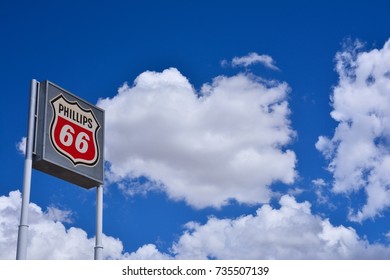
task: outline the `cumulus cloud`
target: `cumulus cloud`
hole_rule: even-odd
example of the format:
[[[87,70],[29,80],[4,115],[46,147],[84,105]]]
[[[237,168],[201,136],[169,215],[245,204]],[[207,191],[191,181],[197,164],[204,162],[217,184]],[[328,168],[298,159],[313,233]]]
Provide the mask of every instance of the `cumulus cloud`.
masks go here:
[[[333,226],[328,219],[324,219],[311,213],[311,205],[307,202],[298,203],[293,197],[285,195],[280,200],[280,209],[275,209],[267,204],[258,209],[255,215],[242,216],[235,219],[220,219],[212,217],[203,225],[191,221],[186,226],[186,231],[172,247],[177,259],[205,259],[209,258],[224,259],[388,259],[390,255],[390,248],[377,244],[370,244],[365,240],[360,238],[352,227]]]
[[[28,244],[27,259],[93,259],[95,241],[93,237],[89,238],[84,230],[79,228],[74,227],[66,228],[62,222],[70,222],[71,211],[63,211],[54,207],[50,207],[45,213],[37,204],[30,203],[29,208],[29,223]],[[21,194],[19,191],[11,191],[8,196],[0,196],[0,259],[15,259],[18,229],[20,216]],[[122,259],[126,254],[122,254],[123,246],[121,241],[115,238],[109,236],[103,235],[104,252],[103,255],[105,259]]]
[[[109,163],[107,178],[112,182],[120,183],[122,189],[135,187],[134,180],[138,178],[147,178],[157,189],[165,191],[170,198],[176,200],[184,200],[189,204],[198,208],[209,206],[220,207],[234,199],[242,203],[267,203],[272,194],[268,186],[277,181],[288,184],[293,182],[296,176],[295,166],[296,160],[295,153],[285,147],[294,139],[294,132],[290,127],[288,102],[286,101],[289,88],[286,83],[266,82],[251,74],[241,74],[231,77],[220,76],[214,79],[212,83],[203,85],[200,92],[196,92],[188,80],[175,67],[160,72],[146,71],[137,77],[133,85],[124,84],[113,98],[102,99],[97,104],[106,111],[106,140],[106,159]],[[127,191],[127,193],[141,192],[139,184],[137,191]],[[145,184],[145,188],[152,189],[150,184]]]
[[[339,81],[331,97],[333,109],[331,113],[332,118],[337,121],[338,125],[332,138],[321,136],[316,144],[317,149],[322,152],[329,161],[328,169],[334,175],[333,191],[337,193],[351,194],[363,190],[367,198],[365,204],[361,208],[351,210],[350,219],[356,221],[361,221],[365,219],[374,217],[390,206],[390,176],[388,171],[390,166],[390,41],[386,42],[382,48],[369,51],[362,51],[362,43],[357,41],[353,44],[348,46],[336,55],[336,69],[339,76]]]
[[[264,205],[253,215],[242,216],[234,219],[219,219],[211,216],[204,225],[194,222],[190,222],[185,225],[185,230],[169,250],[170,253],[160,252],[154,244],[145,244],[132,253],[123,252],[123,245],[119,239],[109,236],[103,235],[104,259],[164,260],[171,259],[206,259],[210,258],[223,259],[388,259],[390,255],[390,249],[384,245],[372,244],[359,237],[353,228],[341,226],[333,226],[328,220],[312,214],[309,202],[298,203],[292,196],[285,195],[279,200],[280,208],[276,209],[268,205]],[[67,229],[60,220],[69,221],[70,212],[66,211],[62,214],[60,209],[44,211],[36,204],[30,203],[28,251],[28,259],[93,259],[94,238],[89,238],[83,229],[72,227]],[[19,191],[11,191],[9,195],[0,197],[0,259],[15,259],[16,253],[17,230],[20,214],[21,195]]]
[[[278,70],[280,69],[276,66],[274,61],[272,57],[268,55],[260,55],[255,52],[252,52],[245,56],[241,57],[234,57],[231,62],[231,66],[236,67],[240,66],[247,67],[256,64],[261,64],[264,66],[273,70]],[[227,65],[228,63],[225,59],[222,63],[222,65]]]

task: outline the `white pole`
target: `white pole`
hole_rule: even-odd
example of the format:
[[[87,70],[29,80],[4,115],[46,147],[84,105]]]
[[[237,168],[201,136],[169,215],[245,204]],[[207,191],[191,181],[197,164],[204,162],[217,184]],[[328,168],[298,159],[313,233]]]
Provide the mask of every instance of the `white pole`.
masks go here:
[[[22,199],[21,212],[20,223],[18,231],[18,236],[17,249],[16,260],[25,260],[27,257],[27,249],[28,227],[28,211],[29,205],[31,184],[32,164],[33,143],[34,139],[35,121],[35,115],[37,88],[39,83],[34,79],[31,81],[30,98],[30,103],[28,121],[28,126],[26,146],[24,168],[23,188]]]
[[[96,231],[94,257],[95,260],[102,260],[103,258],[102,234],[103,230],[103,188],[101,185],[96,187]]]

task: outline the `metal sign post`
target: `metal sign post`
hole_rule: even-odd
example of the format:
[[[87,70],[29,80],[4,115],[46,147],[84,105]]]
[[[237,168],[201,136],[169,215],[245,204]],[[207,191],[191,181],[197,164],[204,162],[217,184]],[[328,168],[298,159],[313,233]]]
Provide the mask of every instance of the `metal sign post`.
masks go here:
[[[102,239],[103,205],[103,191],[102,187],[104,171],[104,111],[56,85],[48,81],[40,82],[32,79],[31,83],[30,102],[24,172],[21,214],[17,247],[17,259],[26,259],[27,255],[28,213],[30,194],[32,168],[36,169],[84,188],[88,189],[96,187],[96,239],[94,255],[94,259],[102,259],[103,252]]]
[[[27,249],[28,227],[28,212],[30,197],[31,182],[32,166],[32,159],[34,136],[35,125],[36,109],[36,100],[38,84],[39,84],[34,78],[31,82],[30,97],[29,113],[28,120],[28,128],[26,145],[24,169],[23,188],[21,211],[20,223],[18,231],[17,251],[16,258],[18,260],[25,260],[27,256]]]
[[[103,187],[99,185],[96,189],[96,229],[95,244],[94,259],[97,260],[102,260],[103,258],[102,234],[103,216]]]

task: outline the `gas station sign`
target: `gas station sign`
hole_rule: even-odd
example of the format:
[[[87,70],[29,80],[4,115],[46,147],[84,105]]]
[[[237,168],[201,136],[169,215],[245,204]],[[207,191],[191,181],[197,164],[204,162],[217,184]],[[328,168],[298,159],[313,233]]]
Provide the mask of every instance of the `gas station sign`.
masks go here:
[[[40,82],[37,97],[35,141],[33,151],[33,168],[65,180],[88,189],[103,184],[103,168],[104,162],[103,158],[104,132],[104,111],[54,84],[48,81]]]

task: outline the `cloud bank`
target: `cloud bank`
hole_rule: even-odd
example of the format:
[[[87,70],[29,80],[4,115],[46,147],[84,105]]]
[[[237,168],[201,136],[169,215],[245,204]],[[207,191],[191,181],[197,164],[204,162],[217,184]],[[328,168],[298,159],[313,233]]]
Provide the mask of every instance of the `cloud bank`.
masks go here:
[[[194,222],[190,222],[185,225],[185,230],[171,247],[168,253],[160,252],[155,244],[145,244],[132,253],[124,252],[122,242],[116,238],[103,235],[103,254],[105,259],[206,259],[210,258],[223,259],[388,259],[390,255],[390,249],[384,245],[376,244],[369,244],[366,240],[359,238],[354,229],[349,227],[339,226],[333,226],[328,220],[312,214],[309,202],[298,203],[292,196],[284,196],[279,200],[280,208],[276,209],[264,204],[255,214],[243,216],[233,219],[219,219],[211,216],[204,225]],[[53,207],[44,212],[37,204],[30,203],[28,252],[27,259],[93,259],[94,238],[89,238],[84,230],[74,227],[66,228],[64,224],[71,222],[70,213]],[[0,196],[0,259],[15,259],[16,253],[17,231],[20,215],[21,195],[19,191],[13,191],[7,196]]]
[[[159,72],[147,71],[138,76],[131,87],[127,83],[121,87],[115,97],[99,100],[98,105],[106,111],[106,153],[106,159],[110,164],[107,176],[111,182],[119,183],[129,193],[153,188],[149,184],[143,185],[131,183],[136,178],[145,177],[152,182],[154,187],[165,192],[172,200],[184,200],[189,204],[197,208],[210,206],[219,207],[227,204],[233,199],[241,203],[251,204],[268,202],[272,194],[269,188],[271,184],[278,181],[288,184],[293,183],[296,176],[295,166],[296,160],[295,153],[285,148],[294,138],[294,132],[290,127],[288,104],[286,100],[289,89],[286,83],[267,82],[251,74],[241,74],[231,77],[220,76],[214,79],[212,83],[203,85],[200,92],[196,92],[188,80],[175,67]]]
[[[285,195],[280,200],[280,209],[275,209],[268,205],[263,206],[257,210],[256,214],[243,216],[233,219],[223,219],[211,218],[203,225],[191,222],[186,225],[186,231],[173,246],[173,251],[178,259],[205,259],[209,258],[224,259],[387,259],[390,255],[390,249],[384,245],[369,244],[365,239],[360,239],[353,228],[341,226],[333,226],[328,220],[312,214],[310,209],[311,205],[307,202],[298,203],[294,197]]]
[[[363,51],[361,42],[356,41],[353,45],[349,45],[336,55],[336,69],[339,76],[339,81],[331,97],[333,109],[331,113],[332,118],[337,121],[338,125],[332,138],[321,136],[316,144],[317,149],[321,151],[329,161],[328,169],[334,175],[333,192],[350,195],[363,190],[366,195],[366,200],[363,206],[357,209],[351,209],[350,220],[360,221],[380,215],[382,211],[390,206],[390,80],[390,41],[386,42],[382,49],[374,49],[370,51]]]

